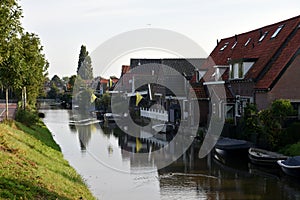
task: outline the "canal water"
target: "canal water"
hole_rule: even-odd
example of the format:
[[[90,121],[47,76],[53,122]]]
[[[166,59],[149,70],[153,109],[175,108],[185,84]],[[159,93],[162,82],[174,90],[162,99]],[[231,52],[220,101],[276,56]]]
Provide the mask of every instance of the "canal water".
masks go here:
[[[279,168],[274,167],[270,168],[264,168],[253,165],[246,160],[236,160],[226,161],[222,159],[218,159],[213,153],[203,159],[198,158],[199,145],[195,143],[177,160],[167,167],[158,170],[156,163],[151,161],[150,155],[147,164],[128,152],[132,151],[143,151],[150,148],[157,148],[164,143],[158,141],[150,143],[147,141],[138,141],[125,136],[116,128],[108,128],[102,129],[98,124],[87,126],[70,126],[69,121],[71,117],[71,111],[65,110],[42,110],[45,114],[44,122],[52,133],[55,140],[60,146],[65,158],[78,172],[86,182],[90,189],[97,198],[103,200],[116,200],[123,199],[138,200],[142,199],[147,200],[172,200],[225,199],[300,199],[300,180],[284,175]],[[166,157],[171,155],[161,155]]]

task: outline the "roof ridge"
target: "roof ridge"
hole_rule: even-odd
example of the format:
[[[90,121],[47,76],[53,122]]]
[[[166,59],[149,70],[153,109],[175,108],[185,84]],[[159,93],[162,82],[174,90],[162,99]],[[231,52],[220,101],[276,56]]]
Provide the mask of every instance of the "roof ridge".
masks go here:
[[[234,35],[229,37],[223,38],[219,41],[221,42],[222,41],[231,39],[237,36],[245,35],[250,33],[259,31],[273,26],[288,22],[288,21],[292,21],[297,19],[298,17],[299,19],[299,23],[300,21],[300,15],[294,17],[287,19],[286,19],[282,21],[271,24],[258,28],[245,32],[237,34]]]

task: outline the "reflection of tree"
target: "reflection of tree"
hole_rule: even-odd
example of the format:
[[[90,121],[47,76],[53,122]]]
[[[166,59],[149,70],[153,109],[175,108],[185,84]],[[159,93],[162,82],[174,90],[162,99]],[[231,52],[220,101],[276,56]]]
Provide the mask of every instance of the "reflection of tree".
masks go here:
[[[89,142],[91,138],[91,126],[77,126],[79,139],[81,150],[86,150],[86,146],[87,147]]]

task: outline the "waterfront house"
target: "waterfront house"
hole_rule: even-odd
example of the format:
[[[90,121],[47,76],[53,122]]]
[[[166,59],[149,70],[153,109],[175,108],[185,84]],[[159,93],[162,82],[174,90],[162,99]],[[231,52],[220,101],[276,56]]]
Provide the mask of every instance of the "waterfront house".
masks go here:
[[[201,67],[205,59],[197,58],[188,58],[190,59],[176,58],[150,59],[146,59],[132,58],[129,66],[122,66],[122,74],[127,74],[127,76],[122,76],[121,80],[122,90],[124,90],[127,95],[132,97],[135,103],[136,92],[142,95],[145,103],[141,103],[139,106],[141,111],[141,116],[142,116],[166,122],[176,123],[177,120],[186,121],[192,114],[192,112],[200,112],[194,110],[193,105],[198,101],[191,102],[191,97],[189,96],[190,90],[188,82],[190,82],[194,75]],[[153,83],[149,84],[142,84],[147,80],[154,80],[156,76],[158,84]],[[146,66],[142,71],[137,70],[141,65]],[[162,70],[162,66],[168,66]],[[176,89],[171,92],[170,88]],[[141,85],[141,87],[136,88],[137,85]]]
[[[255,103],[259,110],[268,108],[272,101],[279,99],[288,99],[298,111],[298,119],[300,116],[300,26],[300,15],[292,18],[253,30],[245,33],[239,34],[226,38],[220,40],[210,55],[213,64],[208,67],[208,71],[205,75],[205,80],[204,85],[215,84],[213,85],[222,84],[226,87],[227,102],[220,107],[227,117],[234,116],[238,118],[243,114],[243,108],[247,102]]]

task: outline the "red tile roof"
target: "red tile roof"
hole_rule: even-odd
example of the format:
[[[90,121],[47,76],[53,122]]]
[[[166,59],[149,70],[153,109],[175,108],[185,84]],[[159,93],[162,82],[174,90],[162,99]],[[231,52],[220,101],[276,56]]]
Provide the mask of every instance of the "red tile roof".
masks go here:
[[[100,79],[100,83],[103,84],[107,84],[109,80],[101,77]]]
[[[130,70],[130,65],[122,65],[121,77],[125,74],[129,72]]]
[[[256,83],[256,89],[267,89],[271,87],[278,78],[278,77],[287,64],[299,49],[300,47],[300,31],[299,33],[300,16],[296,16],[296,17],[270,25],[248,32],[233,36],[228,38],[222,39],[210,55],[217,66],[218,65],[227,65],[231,62],[241,61],[243,59],[256,59],[255,63],[245,76],[245,79],[253,79]],[[276,37],[271,38],[281,24],[283,27]],[[266,32],[268,33],[263,40],[259,41],[260,37]],[[222,77],[228,80],[228,74],[227,77]],[[249,38],[251,38],[249,42]]]

